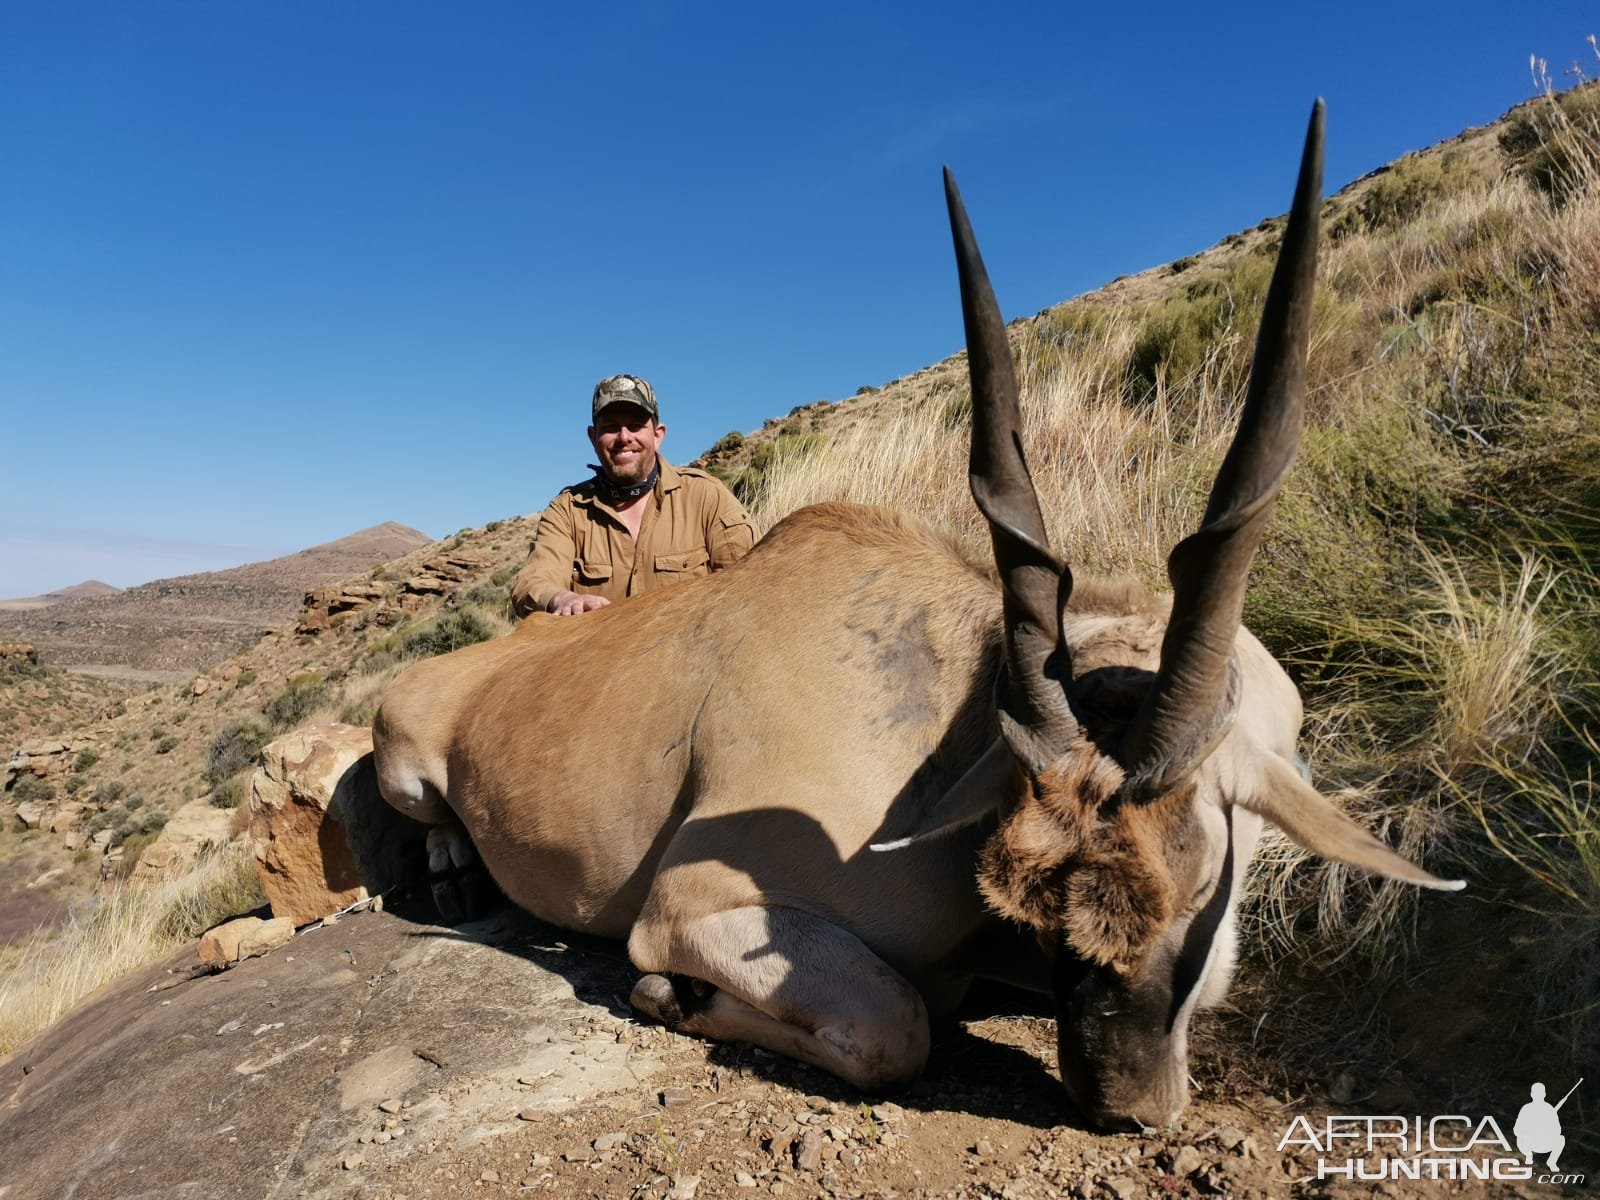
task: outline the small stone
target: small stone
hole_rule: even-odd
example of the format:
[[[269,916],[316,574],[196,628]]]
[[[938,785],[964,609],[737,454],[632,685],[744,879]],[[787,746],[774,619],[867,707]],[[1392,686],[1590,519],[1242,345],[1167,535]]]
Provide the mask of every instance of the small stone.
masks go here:
[[[365,1161],[364,1155],[356,1154],[345,1157],[342,1162],[342,1168],[347,1171],[353,1171],[364,1165]]]
[[[479,1177],[479,1181],[489,1183],[498,1183],[500,1179],[498,1172],[491,1168],[486,1168],[481,1173]]]
[[[816,1130],[807,1128],[794,1147],[795,1164],[798,1169],[809,1172],[816,1172],[821,1164],[822,1138]]]
[[[994,1148],[991,1142],[986,1139],[979,1139],[970,1149],[973,1154],[980,1158],[986,1159],[994,1156]]]
[[[668,1194],[667,1200],[694,1200],[701,1178],[697,1175],[681,1176],[676,1180]]]
[[[392,1115],[400,1112],[402,1107],[401,1101],[397,1099],[386,1099],[377,1106],[381,1112]]]
[[[547,1155],[535,1153],[531,1157],[529,1163],[529,1168],[540,1168],[548,1166],[552,1162],[552,1158]]]
[[[536,1109],[529,1108],[519,1111],[516,1115],[517,1119],[530,1122],[537,1120],[543,1115]]]
[[[1248,1136],[1243,1139],[1238,1149],[1238,1153],[1245,1157],[1258,1160],[1262,1158],[1262,1153],[1259,1145],[1254,1137]]]
[[[758,1185],[756,1179],[750,1173],[741,1171],[735,1174],[734,1179],[736,1186],[743,1188],[754,1188]]]
[[[1218,1128],[1213,1135],[1213,1140],[1225,1150],[1233,1150],[1244,1142],[1246,1135],[1236,1127],[1229,1125],[1225,1125]]]
[[[684,1089],[670,1088],[658,1093],[658,1099],[661,1107],[667,1108],[679,1106],[689,1103],[691,1099],[691,1093]]]
[[[1173,1174],[1180,1179],[1188,1178],[1202,1167],[1202,1159],[1199,1152],[1195,1147],[1186,1145],[1182,1147],[1171,1156],[1170,1168]]]
[[[892,1122],[901,1120],[904,1116],[904,1109],[900,1106],[891,1102],[883,1102],[872,1106],[871,1113],[874,1118],[881,1122]]]
[[[568,1162],[575,1162],[579,1163],[591,1161],[595,1155],[589,1150],[586,1149],[582,1150],[570,1151],[563,1153],[562,1160]]]
[[[1135,1181],[1129,1178],[1119,1176],[1103,1181],[1103,1186],[1120,1200],[1133,1200],[1138,1195],[1139,1189]]]
[[[595,1151],[602,1152],[613,1150],[626,1140],[626,1135],[621,1133],[609,1133],[595,1139],[592,1144]]]
[[[393,1134],[389,1132],[385,1131],[374,1135],[372,1140],[374,1144],[388,1144],[393,1138]]]

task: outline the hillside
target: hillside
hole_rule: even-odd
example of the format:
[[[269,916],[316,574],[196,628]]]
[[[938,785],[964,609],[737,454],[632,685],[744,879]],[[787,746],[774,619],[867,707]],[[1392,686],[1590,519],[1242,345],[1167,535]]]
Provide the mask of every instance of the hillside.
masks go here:
[[[89,580],[37,596],[11,599],[0,599],[0,612],[33,610],[68,600],[101,597],[117,594],[123,590],[96,580]]]
[[[309,590],[359,573],[428,543],[424,534],[394,523],[386,523],[280,558],[230,569],[154,581],[120,591],[101,592],[84,585],[48,595],[49,604],[0,605],[0,638],[32,643],[44,663],[130,682],[177,681],[294,617]]]
[[[1246,620],[1295,675],[1308,702],[1304,749],[1317,785],[1407,853],[1472,884],[1463,898],[1429,896],[1356,878],[1272,837],[1257,861],[1243,923],[1252,957],[1238,989],[1240,1016],[1207,1027],[1219,1042],[1200,1072],[1235,1094],[1365,1099],[1447,1113],[1453,1096],[1508,1097],[1538,1071],[1563,1072],[1600,1048],[1600,864],[1594,779],[1600,712],[1600,593],[1594,326],[1600,319],[1600,92],[1589,87],[1522,106],[1499,121],[1372,173],[1327,200],[1310,366],[1308,431],[1254,573]],[[128,876],[173,813],[237,807],[262,742],[313,719],[368,723],[388,683],[411,661],[504,631],[506,589],[534,530],[526,516],[462,533],[317,588],[297,619],[120,704],[14,761],[5,783],[17,820],[0,837],[0,877],[18,902],[28,880],[28,914],[57,917],[96,880]],[[1280,220],[1272,216],[1210,248],[1013,323],[1031,462],[1052,533],[1079,572],[1127,572],[1160,585],[1167,551],[1193,527],[1236,415]],[[966,491],[967,391],[962,354],[873,391],[802,409],[719,443],[703,460],[737,486],[766,526],[808,501],[832,496],[904,507],[982,548],[985,539]],[[1007,1023],[1027,1045],[1048,1043],[1047,1020],[1028,1012]],[[993,1137],[1028,1144],[1036,1131],[1004,1113]],[[1574,1129],[1594,1110],[1582,1090],[1573,1101]]]

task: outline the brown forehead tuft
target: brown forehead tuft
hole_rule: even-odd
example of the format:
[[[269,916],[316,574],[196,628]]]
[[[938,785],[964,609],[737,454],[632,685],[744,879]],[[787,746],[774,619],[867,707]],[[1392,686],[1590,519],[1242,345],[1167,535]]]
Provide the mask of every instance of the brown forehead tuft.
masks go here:
[[[1076,954],[1097,963],[1139,962],[1176,912],[1176,890],[1167,867],[1164,846],[1186,820],[1193,795],[1192,785],[1148,804],[1117,803],[1114,798],[1124,776],[1117,764],[1088,745],[1079,745],[1033,783],[1016,808],[986,844],[980,862],[979,884],[990,905],[1005,917],[1064,938]]]

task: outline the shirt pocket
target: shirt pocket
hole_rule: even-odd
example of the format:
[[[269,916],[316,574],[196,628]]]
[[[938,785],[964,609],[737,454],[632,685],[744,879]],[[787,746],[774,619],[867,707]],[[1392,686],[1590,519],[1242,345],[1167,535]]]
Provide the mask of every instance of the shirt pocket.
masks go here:
[[[654,559],[654,569],[660,573],[707,573],[710,555],[707,547],[701,546],[690,550],[656,555]]]
[[[598,586],[610,581],[613,574],[612,564],[608,561],[579,560],[574,563],[574,578],[579,585]]]

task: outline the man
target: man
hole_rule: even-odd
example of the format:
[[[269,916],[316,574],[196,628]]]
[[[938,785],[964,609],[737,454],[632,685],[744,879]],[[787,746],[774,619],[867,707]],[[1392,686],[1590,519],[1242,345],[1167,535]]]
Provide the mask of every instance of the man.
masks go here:
[[[726,567],[750,550],[756,538],[754,523],[737,499],[717,479],[700,470],[673,467],[658,453],[666,432],[651,384],[635,375],[617,375],[601,380],[593,392],[592,424],[586,431],[600,461],[593,478],[562,490],[541,516],[533,549],[512,586],[513,608],[519,617],[538,611],[573,616]]]

